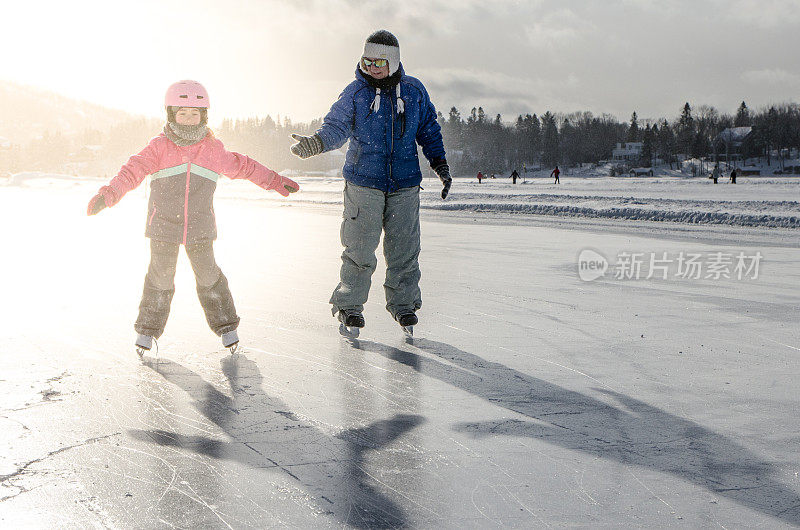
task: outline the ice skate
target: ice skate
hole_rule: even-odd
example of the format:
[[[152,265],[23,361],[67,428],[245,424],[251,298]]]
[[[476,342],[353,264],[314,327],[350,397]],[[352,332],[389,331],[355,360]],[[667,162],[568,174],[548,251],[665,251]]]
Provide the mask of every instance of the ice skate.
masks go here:
[[[225,333],[221,337],[223,346],[229,349],[231,355],[235,355],[240,349],[239,342],[239,338],[236,329]]]
[[[339,332],[341,335],[347,338],[357,338],[360,334],[360,328],[365,327],[365,321],[361,312],[356,310],[340,310],[338,314],[338,320],[340,321]]]
[[[407,312],[403,313],[398,313],[395,318],[398,322],[402,328],[405,334],[409,338],[413,338],[413,326],[418,323],[418,318],[414,312]]]
[[[148,335],[138,334],[135,344],[136,348],[136,351],[140,358],[144,357],[145,352],[152,350],[153,341],[153,337]]]

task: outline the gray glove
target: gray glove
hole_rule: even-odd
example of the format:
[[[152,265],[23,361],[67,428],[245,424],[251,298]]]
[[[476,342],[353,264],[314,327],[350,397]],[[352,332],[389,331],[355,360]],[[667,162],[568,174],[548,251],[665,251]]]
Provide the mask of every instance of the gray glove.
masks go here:
[[[450,174],[449,166],[445,160],[442,160],[432,166],[432,168],[437,175],[443,183],[443,188],[441,194],[443,201],[448,196],[452,181]]]
[[[309,137],[296,134],[292,134],[291,137],[299,142],[290,147],[293,154],[294,154],[302,159],[305,159],[319,154],[323,152],[323,144],[321,138],[316,134]]]

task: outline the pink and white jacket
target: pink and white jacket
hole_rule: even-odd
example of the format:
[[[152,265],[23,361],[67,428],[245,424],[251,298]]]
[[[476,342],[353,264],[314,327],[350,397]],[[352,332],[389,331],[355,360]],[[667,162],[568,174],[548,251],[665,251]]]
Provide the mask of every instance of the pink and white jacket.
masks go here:
[[[137,187],[147,175],[151,175],[151,192],[148,205],[146,236],[160,241],[184,243],[205,239],[215,239],[217,234],[213,205],[213,197],[218,177],[222,174],[234,179],[244,178],[267,190],[275,190],[285,196],[290,193],[283,185],[290,184],[297,188],[295,183],[242,154],[226,151],[222,143],[210,133],[200,142],[184,147],[178,146],[163,133],[151,140],[141,152],[131,157],[109,184],[100,189],[107,206],[113,206],[128,192]]]

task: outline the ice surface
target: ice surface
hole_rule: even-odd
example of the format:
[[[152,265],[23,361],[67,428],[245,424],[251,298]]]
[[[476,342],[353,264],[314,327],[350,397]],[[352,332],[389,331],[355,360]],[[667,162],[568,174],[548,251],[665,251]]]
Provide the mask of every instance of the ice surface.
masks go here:
[[[181,257],[171,317],[158,351],[141,363],[134,351],[134,322],[148,257],[144,190],[136,190],[115,207],[86,218],[84,208],[99,184],[0,187],[4,248],[0,396],[0,522],[5,527],[237,528],[432,527],[786,527],[800,524],[800,449],[797,380],[800,370],[800,254],[797,230],[423,210],[423,309],[410,342],[382,306],[382,267],[376,273],[361,338],[348,343],[339,336],[327,302],[338,277],[341,180],[300,180],[304,191],[286,200],[245,183],[223,182],[216,204],[220,238],[215,247],[219,263],[229,280],[240,316],[243,354],[231,358],[204,322],[185,255]],[[763,253],[759,278],[578,279],[577,255],[588,247],[612,259],[621,253]],[[557,193],[542,185],[453,185],[453,203],[469,202],[469,194],[494,194],[507,203],[519,194],[611,196],[723,201],[723,192],[654,183],[626,188],[582,182],[566,187]],[[728,186],[733,201],[792,201],[793,180],[774,185]],[[434,207],[435,181],[426,182],[424,203]]]
[[[424,179],[421,207],[426,210],[444,210],[469,213],[501,213],[505,214],[650,221],[769,227],[800,228],[800,177],[739,178],[737,185],[729,185],[727,179],[714,186],[709,179],[672,177],[652,178],[604,177],[582,178],[563,177],[560,185],[553,184],[551,179],[529,177],[512,186],[510,178],[487,179],[480,185],[473,179],[455,179],[452,193],[444,203],[439,199],[441,184],[437,179]],[[296,202],[324,205],[341,204],[341,179],[333,178],[306,179],[304,192]],[[251,196],[243,182],[225,186],[224,194],[238,197]]]

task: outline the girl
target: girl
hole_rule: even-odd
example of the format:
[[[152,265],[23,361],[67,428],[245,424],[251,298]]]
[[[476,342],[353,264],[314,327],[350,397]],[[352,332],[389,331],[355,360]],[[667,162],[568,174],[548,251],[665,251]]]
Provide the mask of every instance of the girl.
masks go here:
[[[272,171],[247,156],[228,151],[207,127],[208,95],[204,87],[196,81],[185,80],[175,83],[168,88],[165,99],[167,122],[162,133],[156,137],[139,153],[131,157],[107,186],[103,186],[89,202],[87,215],[95,215],[106,207],[113,206],[127,193],[139,185],[148,174],[152,176],[145,236],[151,239],[151,260],[147,274],[135,329],[138,334],[136,345],[139,355],[151,349],[154,338],[160,337],[165,328],[174,291],[174,278],[180,244],[184,245],[196,278],[198,296],[210,327],[222,340],[223,346],[234,352],[239,341],[237,330],[239,322],[226,278],[215,261],[212,242],[217,236],[212,200],[220,173],[232,178],[245,178],[267,190],[275,190],[284,197],[299,190],[297,183]]]

